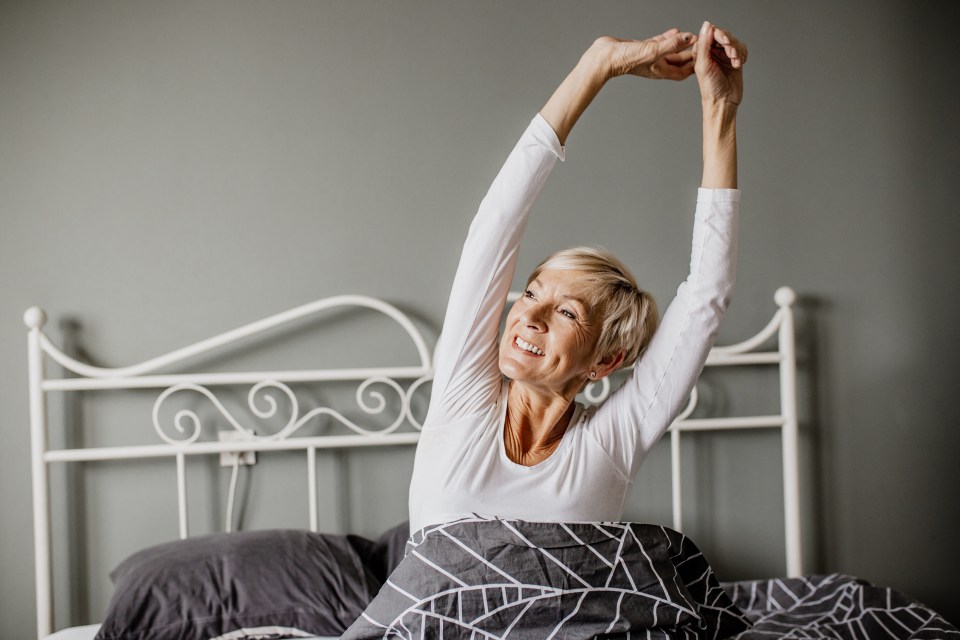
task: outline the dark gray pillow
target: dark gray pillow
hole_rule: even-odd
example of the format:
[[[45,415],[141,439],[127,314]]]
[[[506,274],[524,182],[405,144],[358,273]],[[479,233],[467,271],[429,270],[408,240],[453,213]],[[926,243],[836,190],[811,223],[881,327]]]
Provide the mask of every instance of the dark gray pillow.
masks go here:
[[[373,544],[361,538],[287,530],[274,530],[210,535],[169,543],[145,549],[127,558],[110,574],[116,589],[96,640],[174,640],[215,638],[229,633],[231,638],[260,638],[289,637],[294,632],[339,636],[361,613],[381,584],[364,565],[358,550]]]
[[[665,527],[625,523],[544,523],[473,518],[423,529],[409,538],[407,554],[365,612],[345,633],[342,640],[437,637],[505,637],[535,640],[546,638],[626,638],[631,633],[649,638],[724,638],[749,628],[749,623],[720,587],[704,557],[688,538]]]
[[[409,522],[405,521],[383,533],[374,544],[372,551],[367,563],[374,574],[381,582],[385,582],[387,578],[396,568],[404,558],[406,544],[410,535]]]

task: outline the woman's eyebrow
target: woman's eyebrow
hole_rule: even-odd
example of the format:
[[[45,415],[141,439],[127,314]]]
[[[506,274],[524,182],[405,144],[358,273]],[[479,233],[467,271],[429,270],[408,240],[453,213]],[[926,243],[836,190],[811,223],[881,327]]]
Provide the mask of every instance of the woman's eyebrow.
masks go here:
[[[563,295],[562,298],[568,300],[578,303],[583,309],[589,312],[591,308],[590,304],[584,299],[580,297],[573,295]]]
[[[579,296],[571,294],[562,294],[560,297],[565,300],[570,300],[578,303],[585,309],[589,311],[591,309],[591,305],[583,298]],[[537,279],[533,279],[527,283],[526,287],[528,288],[535,285],[542,286],[542,283]]]
[[[591,306],[588,301],[584,298],[578,295],[572,294],[564,293],[559,296],[562,300],[576,303],[583,309],[588,313],[591,311]]]

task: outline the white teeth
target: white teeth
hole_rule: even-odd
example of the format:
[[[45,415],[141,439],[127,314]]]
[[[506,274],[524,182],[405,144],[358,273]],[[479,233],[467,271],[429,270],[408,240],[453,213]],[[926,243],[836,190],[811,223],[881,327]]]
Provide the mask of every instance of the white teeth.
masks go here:
[[[514,342],[523,349],[528,351],[537,355],[544,355],[543,351],[534,345],[523,340],[518,336]]]

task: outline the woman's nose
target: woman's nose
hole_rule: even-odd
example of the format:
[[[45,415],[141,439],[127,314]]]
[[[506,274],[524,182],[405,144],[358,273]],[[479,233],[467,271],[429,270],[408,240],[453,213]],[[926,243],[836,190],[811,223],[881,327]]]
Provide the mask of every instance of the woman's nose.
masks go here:
[[[523,322],[529,327],[541,330],[545,327],[546,319],[546,309],[545,305],[539,304],[532,304],[525,309],[522,318]]]

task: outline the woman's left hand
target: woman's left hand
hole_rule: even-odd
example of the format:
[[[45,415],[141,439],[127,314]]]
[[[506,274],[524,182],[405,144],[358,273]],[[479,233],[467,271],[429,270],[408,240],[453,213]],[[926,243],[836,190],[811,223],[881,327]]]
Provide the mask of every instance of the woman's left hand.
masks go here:
[[[695,69],[703,100],[718,103],[740,104],[743,94],[742,68],[747,58],[747,48],[745,44],[734,37],[730,32],[715,26],[705,21],[694,49]]]

